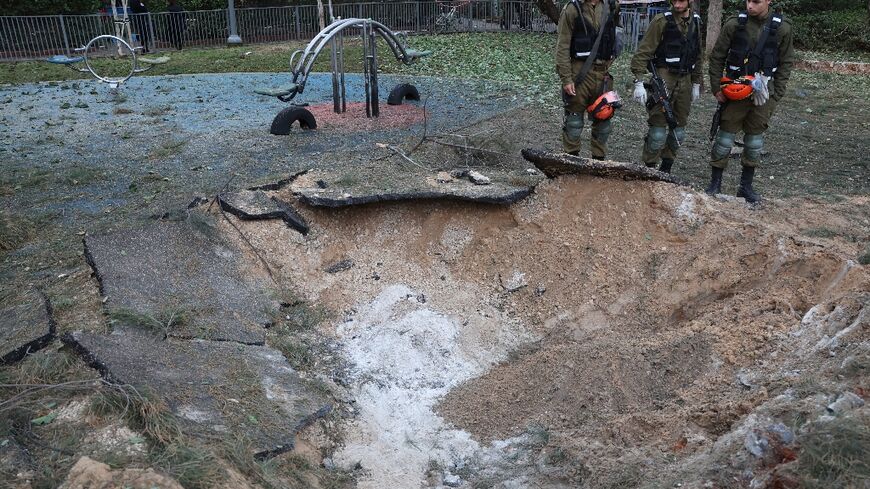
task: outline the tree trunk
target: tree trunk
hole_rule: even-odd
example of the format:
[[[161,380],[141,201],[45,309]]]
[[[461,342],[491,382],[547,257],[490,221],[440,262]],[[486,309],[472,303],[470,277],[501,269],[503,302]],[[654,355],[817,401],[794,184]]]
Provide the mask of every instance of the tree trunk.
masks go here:
[[[560,9],[558,5],[552,0],[535,0],[535,4],[541,12],[555,24],[558,24],[560,13]],[[720,2],[723,0],[719,0]]]
[[[709,54],[712,50],[721,30],[723,5],[723,0],[710,0],[708,8],[706,38],[706,53]]]
[[[317,0],[317,8],[320,31],[324,30],[326,25],[325,22],[324,6],[322,0]]]

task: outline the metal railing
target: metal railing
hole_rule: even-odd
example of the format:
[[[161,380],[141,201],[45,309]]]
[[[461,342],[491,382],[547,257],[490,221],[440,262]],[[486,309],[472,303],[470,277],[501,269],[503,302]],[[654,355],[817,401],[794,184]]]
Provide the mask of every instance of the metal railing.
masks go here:
[[[333,4],[332,16],[346,18],[354,17],[375,19],[396,31],[419,33],[483,32],[506,31],[555,32],[556,26],[528,0],[436,0],[415,2],[382,2]],[[111,14],[90,15],[0,16],[0,61],[39,59],[58,54],[70,54],[98,35],[115,33]],[[147,42],[149,48],[170,49],[180,46],[224,47],[229,34],[227,9],[173,13],[167,12],[130,15],[135,45]],[[292,6],[236,9],[238,32],[244,42],[250,44],[309,40],[320,31],[316,5]],[[626,10],[621,13],[626,49],[632,50],[650,22],[644,10],[632,11]]]

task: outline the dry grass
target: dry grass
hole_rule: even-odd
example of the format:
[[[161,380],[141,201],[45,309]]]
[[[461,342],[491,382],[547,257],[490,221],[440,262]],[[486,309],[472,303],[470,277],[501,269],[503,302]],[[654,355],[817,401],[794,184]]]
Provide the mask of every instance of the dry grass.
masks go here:
[[[801,486],[810,489],[864,487],[870,482],[870,416],[863,412],[841,417],[828,422],[815,422],[799,440],[801,444],[800,456],[795,471],[801,482]]]
[[[167,446],[181,439],[181,433],[177,420],[163,401],[147,391],[141,391],[129,385],[121,386],[112,385],[110,388],[101,390],[93,399],[90,406],[90,413],[102,416],[119,416],[125,419],[132,428],[142,432],[156,445]]]

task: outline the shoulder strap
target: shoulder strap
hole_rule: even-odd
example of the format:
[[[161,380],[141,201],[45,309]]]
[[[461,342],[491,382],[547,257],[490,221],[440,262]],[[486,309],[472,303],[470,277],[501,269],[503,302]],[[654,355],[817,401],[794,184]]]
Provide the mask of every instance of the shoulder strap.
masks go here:
[[[782,22],[782,18],[780,14],[774,13],[765,25],[757,40],[753,53],[756,58],[760,58],[765,45],[769,36],[771,35],[775,35],[777,30]]]

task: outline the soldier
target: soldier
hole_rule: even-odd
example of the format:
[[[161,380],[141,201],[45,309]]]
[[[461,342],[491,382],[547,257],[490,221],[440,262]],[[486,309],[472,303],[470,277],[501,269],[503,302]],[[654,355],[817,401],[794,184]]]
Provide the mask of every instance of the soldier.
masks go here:
[[[671,11],[656,15],[651,22],[631,61],[631,70],[635,77],[634,99],[644,105],[647,100],[647,91],[641,78],[647,71],[647,64],[652,59],[667,88],[677,126],[669,131],[665,115],[659,103],[648,107],[648,129],[642,153],[642,161],[649,167],[656,167],[661,156],[660,171],[670,173],[677,152],[683,141],[691,104],[699,98],[702,69],[700,32],[701,18],[697,13],[692,14],[688,0],[671,0]]]
[[[763,145],[763,134],[767,129],[770,118],[778,102],[785,94],[793,63],[792,27],[782,14],[769,11],[771,0],[746,0],[747,11],[727,20],[709,57],[709,71],[711,88],[718,87],[714,94],[722,109],[719,129],[711,151],[711,181],[706,193],[714,195],[720,192],[722,175],[727,163],[737,132],[744,131],[744,141],[741,161],[742,172],[737,195],[750,203],[758,202],[761,198],[752,188],[755,169],[760,162]]]
[[[560,79],[565,110],[563,125],[562,142],[564,151],[577,156],[580,149],[580,137],[584,124],[584,112],[590,112],[591,126],[591,156],[596,159],[604,159],[607,149],[607,140],[612,129],[611,118],[614,108],[619,106],[618,96],[612,91],[612,79],[608,73],[609,67],[619,52],[622,42],[616,28],[619,24],[619,8],[617,0],[571,0],[562,10],[558,25],[558,37],[555,56],[557,73]]]

